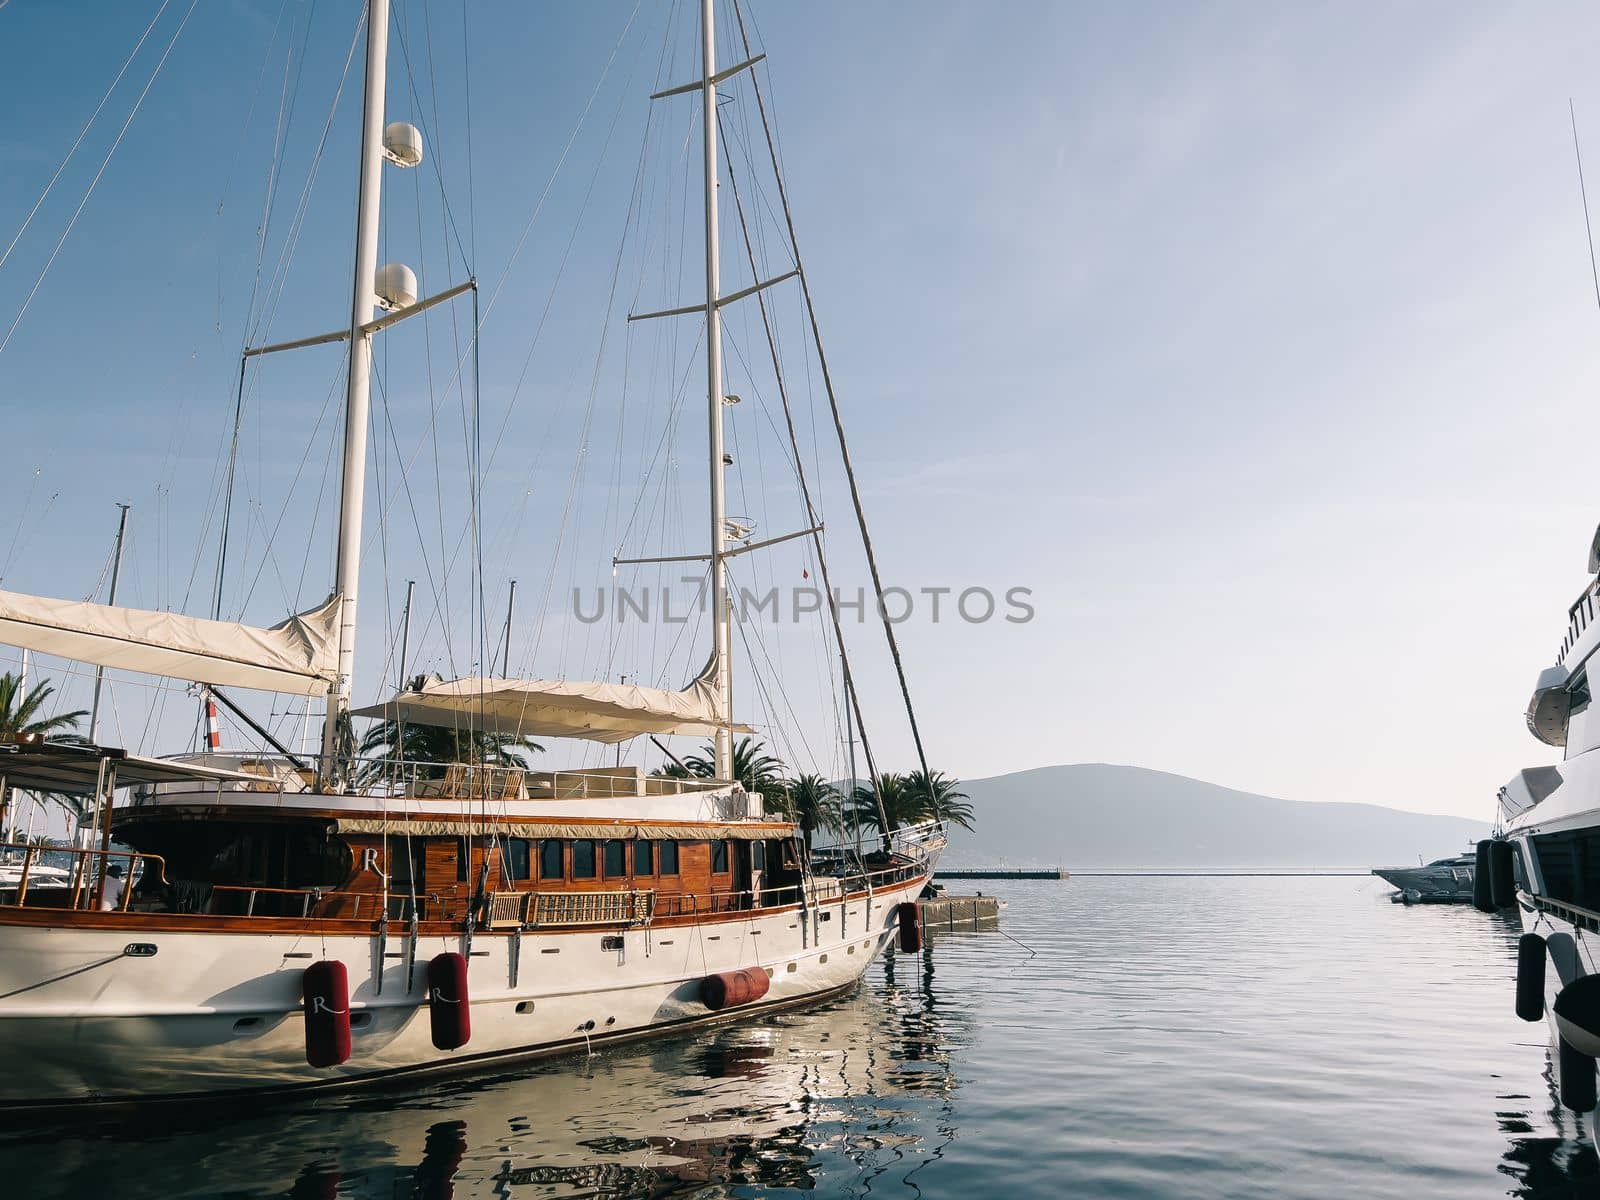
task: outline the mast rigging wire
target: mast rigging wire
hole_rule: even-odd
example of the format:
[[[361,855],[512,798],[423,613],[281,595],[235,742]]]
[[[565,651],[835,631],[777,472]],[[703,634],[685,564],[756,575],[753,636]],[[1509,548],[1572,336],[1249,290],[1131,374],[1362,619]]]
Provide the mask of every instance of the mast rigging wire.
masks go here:
[[[750,79],[759,110],[806,310],[853,504],[887,642],[891,652],[920,766],[932,800],[933,786],[898,643],[883,600],[884,589],[845,435],[840,411],[821,339],[819,326],[806,272],[802,263],[791,209],[757,72],[752,68]],[[750,58],[750,45],[738,0],[732,2],[746,56]]]
[[[83,197],[66,226],[3,339],[0,339],[0,352],[4,351],[76,224],[99,182],[186,26],[199,0],[192,0],[182,20],[176,29],[91,181]]]
[[[477,318],[477,329],[487,322],[562,167],[570,153],[605,82],[642,3],[638,0],[603,69],[533,210],[523,228],[516,245],[502,270],[488,301]],[[444,390],[445,395],[461,381],[477,337],[477,333],[465,352],[458,352],[453,373]],[[492,468],[497,456],[500,439],[509,421],[509,411],[502,423],[484,466],[485,471]],[[468,539],[464,530],[454,552],[440,565],[447,574]],[[413,465],[427,443],[438,439],[425,437],[416,446],[408,459],[401,463],[402,468]],[[437,391],[430,402],[429,429],[435,429],[440,406]],[[445,558],[441,538],[441,559]],[[391,495],[384,498],[386,503],[393,499]]]
[[[87,134],[96,121],[152,31],[169,5],[171,0],[163,1],[125,60],[96,107],[67,152],[3,253],[0,253],[0,268],[4,265],[39,211],[47,197],[66,169]]]
[[[259,266],[265,243],[265,231],[258,249],[257,283],[253,285],[250,304],[245,315],[247,329],[241,350],[254,340],[271,330],[287,284],[287,269],[294,256],[309,205],[310,193],[318,173],[327,142],[365,21],[364,11],[356,23],[337,87],[311,162],[285,241],[267,289],[269,293],[277,291],[269,310],[265,307],[256,312],[256,299],[259,293]],[[187,607],[204,553],[212,520],[218,505],[225,509],[231,505],[231,492],[224,496],[212,491],[216,501],[209,506],[196,545],[195,554],[181,607]],[[269,221],[274,205],[269,195],[263,214],[263,222]],[[254,392],[254,382],[260,374],[252,377],[251,392],[243,398],[246,402]],[[277,186],[269,176],[269,193]],[[233,456],[230,452],[229,469],[231,478]],[[212,486],[217,485],[217,474],[213,473]],[[289,64],[286,58],[285,74],[287,79]],[[254,325],[250,324],[252,313],[255,317]]]
[[[880,779],[866,730],[864,717],[851,670],[837,602],[820,532],[816,532],[819,522],[802,462],[786,383],[779,367],[776,341],[769,318],[764,293],[759,291],[755,295],[775,367],[778,389],[794,454],[794,463],[806,511],[808,525],[812,528],[811,541],[817,559],[835,638],[840,651],[841,664],[847,699],[856,717],[856,727],[873,782],[873,794],[878,807],[884,837],[887,842],[890,828],[879,785]],[[752,271],[757,269],[736,175],[732,168],[732,156],[728,156],[729,179],[745,247]],[[798,268],[799,262],[797,248],[794,259]],[[865,538],[864,516],[860,521]],[[882,592],[879,587],[880,610]]]
[[[1595,250],[1587,200],[1574,106],[1569,96],[1569,116],[1571,120],[1576,161],[1580,184],[1580,192],[1584,214],[1591,269],[1597,303],[1600,308],[1600,270],[1596,266]]]

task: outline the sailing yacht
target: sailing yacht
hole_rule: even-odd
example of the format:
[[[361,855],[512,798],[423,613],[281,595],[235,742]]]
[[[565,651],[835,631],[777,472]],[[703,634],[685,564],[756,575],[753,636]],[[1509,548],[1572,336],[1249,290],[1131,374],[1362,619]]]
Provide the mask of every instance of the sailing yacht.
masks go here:
[[[329,599],[270,627],[0,591],[0,643],[96,666],[190,681],[225,703],[227,687],[326,699],[320,754],[299,756],[284,748],[150,757],[100,745],[0,744],[0,785],[87,797],[93,816],[64,886],[43,888],[37,849],[22,845],[16,881],[0,884],[0,1038],[10,1049],[0,1084],[0,1108],[141,1103],[309,1091],[482,1067],[753,1016],[847,991],[886,946],[920,947],[916,900],[945,841],[938,822],[884,831],[876,848],[811,854],[797,826],[734,777],[731,673],[727,559],[745,551],[725,509],[721,309],[767,285],[724,295],[718,258],[718,85],[760,60],[718,68],[712,0],[700,3],[700,78],[652,97],[698,96],[702,110],[706,290],[703,304],[629,319],[703,313],[709,424],[711,651],[707,667],[680,690],[598,681],[487,678],[422,679],[375,705],[352,707],[373,339],[388,328],[474,287],[470,282],[421,300],[409,270],[377,266],[382,172],[421,161],[421,132],[384,116],[389,0],[368,0],[353,300],[346,330],[248,351],[260,355],[343,339],[348,351],[336,564]],[[630,764],[543,771],[490,763],[357,762],[350,747],[352,717],[501,735],[578,739],[607,745],[680,734],[713,740],[711,777],[664,778]],[[858,724],[861,708],[845,658],[845,696]]]

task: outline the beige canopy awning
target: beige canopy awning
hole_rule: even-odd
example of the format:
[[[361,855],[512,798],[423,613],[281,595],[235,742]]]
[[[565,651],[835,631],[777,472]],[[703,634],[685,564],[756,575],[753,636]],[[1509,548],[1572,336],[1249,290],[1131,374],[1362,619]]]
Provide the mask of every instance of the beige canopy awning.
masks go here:
[[[79,796],[91,796],[111,778],[117,788],[162,783],[188,783],[202,786],[223,783],[260,783],[260,776],[171,759],[154,759],[129,754],[125,749],[76,744],[0,741],[0,784],[9,787]],[[99,770],[103,762],[113,770],[109,776],[102,776]]]
[[[720,692],[704,672],[681,691],[590,681],[514,680],[473,678],[427,681],[421,689],[401,692],[387,702],[356,710],[352,715],[518,736],[570,737],[615,744],[643,734],[713,736],[720,727],[748,733],[748,727],[724,722]]]
[[[94,665],[209,684],[309,695],[325,691],[336,675],[339,597],[267,629],[236,623],[189,617],[178,614],[56,599],[0,590],[0,643]]]

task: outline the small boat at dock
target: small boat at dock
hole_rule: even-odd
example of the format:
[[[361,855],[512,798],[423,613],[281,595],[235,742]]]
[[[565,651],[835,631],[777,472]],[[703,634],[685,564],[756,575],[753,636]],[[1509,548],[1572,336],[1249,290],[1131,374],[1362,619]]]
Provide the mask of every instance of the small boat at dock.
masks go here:
[[[1409,903],[1468,903],[1473,899],[1474,853],[1464,853],[1413,867],[1389,867],[1372,869],[1372,874],[1383,879],[1397,889],[1395,901]]]

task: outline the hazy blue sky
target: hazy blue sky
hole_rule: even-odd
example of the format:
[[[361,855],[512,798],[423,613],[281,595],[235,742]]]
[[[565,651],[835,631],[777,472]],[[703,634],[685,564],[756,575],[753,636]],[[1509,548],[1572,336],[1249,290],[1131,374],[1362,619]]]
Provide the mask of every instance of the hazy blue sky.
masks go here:
[[[899,629],[934,764],[966,777],[1083,759],[1148,765],[1254,791],[1487,817],[1503,780],[1549,754],[1525,732],[1521,713],[1538,670],[1553,661],[1600,509],[1586,453],[1600,427],[1600,334],[1568,121],[1570,96],[1600,187],[1600,14],[1590,5],[756,4],[806,261],[889,583],[1033,589],[1030,624],[907,621]],[[425,120],[432,158],[388,183],[384,258],[404,258],[436,292],[474,265],[488,301],[592,92],[593,105],[483,327],[486,576],[492,638],[511,576],[523,590],[513,666],[540,673],[684,672],[703,648],[657,629],[608,638],[566,616],[570,587],[610,582],[610,554],[692,550],[704,525],[701,394],[692,320],[667,334],[622,326],[621,314],[695,299],[694,100],[672,101],[645,139],[646,93],[690,76],[690,29],[663,4],[469,4],[465,52],[461,5],[397,4],[388,115]],[[356,26],[355,0],[202,0],[0,360],[8,484],[0,495],[0,570],[5,588],[83,597],[102,573],[119,499],[135,506],[125,602],[208,612],[216,535],[210,517],[247,321],[281,96],[292,96],[255,309],[271,339],[337,328],[348,300],[356,96],[346,84],[280,295],[271,285]],[[419,667],[471,669],[467,557],[445,571],[465,523],[460,394],[448,387],[467,311],[390,333],[379,358],[395,440],[377,432],[360,698],[374,697],[404,578],[423,578]],[[338,423],[325,401],[338,382],[336,349],[273,363],[251,384],[225,612],[265,623],[326,594],[328,513],[307,534]],[[4,250],[158,5],[155,0],[78,7],[14,0],[0,11],[0,251]],[[0,275],[2,339],[187,5],[175,0]],[[730,386],[753,391],[735,413],[735,502],[774,535],[800,519],[782,487],[770,392],[739,363],[763,347],[750,310],[730,318]],[[768,632],[796,710],[814,762],[831,767],[821,662],[782,629]],[[188,730],[188,703],[119,676],[114,731],[132,745]],[[906,767],[910,753],[880,642],[856,628],[880,759]],[[852,588],[862,579],[836,470],[822,479],[831,543]],[[792,287],[778,304],[808,440],[821,391],[801,360]],[[618,258],[640,146],[658,177]],[[762,583],[800,584],[799,552],[751,568]],[[781,267],[768,187],[761,199],[767,257]],[[670,396],[683,396],[683,423],[659,444]],[[749,95],[736,89],[726,119],[754,122]],[[444,399],[436,439],[424,439],[431,396]],[[748,280],[729,232],[730,286]]]

